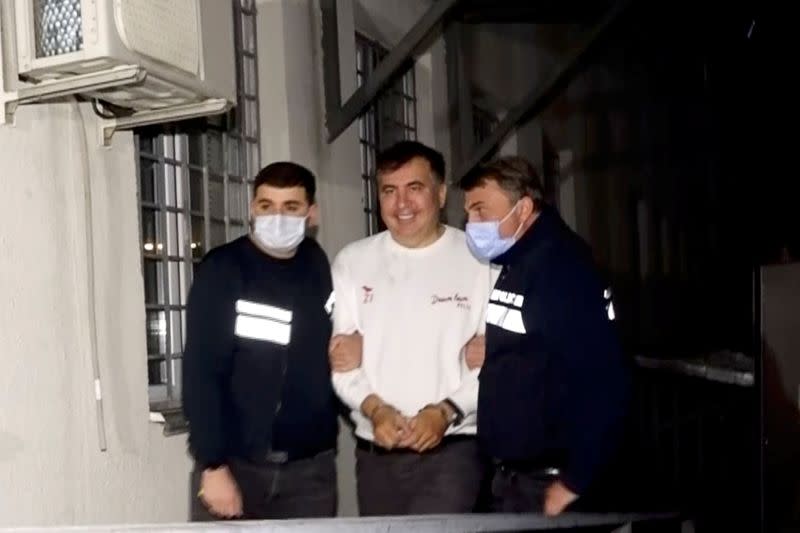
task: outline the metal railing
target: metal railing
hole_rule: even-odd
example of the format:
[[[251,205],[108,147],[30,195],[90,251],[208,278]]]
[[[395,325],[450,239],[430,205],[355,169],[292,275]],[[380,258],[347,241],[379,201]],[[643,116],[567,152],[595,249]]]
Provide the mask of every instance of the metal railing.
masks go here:
[[[124,532],[145,531],[159,533],[193,531],[272,533],[297,532],[372,533],[381,532],[448,533],[490,531],[494,532],[513,531],[579,531],[590,528],[594,531],[599,527],[608,526],[607,531],[630,531],[634,525],[647,523],[649,527],[657,523],[664,526],[657,531],[681,531],[681,524],[676,516],[668,514],[600,514],[565,513],[557,517],[547,517],[537,514],[476,514],[454,515],[426,515],[354,518],[310,519],[192,523],[105,525],[77,527],[25,528],[2,530],[27,533],[35,531],[50,532],[68,531],[105,532]]]

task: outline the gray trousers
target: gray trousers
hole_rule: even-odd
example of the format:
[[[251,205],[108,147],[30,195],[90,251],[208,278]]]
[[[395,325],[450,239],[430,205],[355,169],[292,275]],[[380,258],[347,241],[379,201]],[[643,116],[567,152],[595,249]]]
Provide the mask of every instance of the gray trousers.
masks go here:
[[[473,438],[442,443],[436,448],[421,454],[409,451],[356,450],[356,472],[359,509],[361,516],[455,513],[467,513],[473,510],[478,496],[483,470],[478,454],[477,442]]]
[[[229,467],[239,487],[243,501],[243,516],[239,519],[248,520],[317,517],[332,517],[336,515],[337,499],[337,481],[334,450],[329,450],[313,457],[282,464],[256,464],[237,459],[230,462]],[[211,514],[197,495],[200,483],[201,472],[195,467],[191,477],[191,521],[211,521],[220,519]]]

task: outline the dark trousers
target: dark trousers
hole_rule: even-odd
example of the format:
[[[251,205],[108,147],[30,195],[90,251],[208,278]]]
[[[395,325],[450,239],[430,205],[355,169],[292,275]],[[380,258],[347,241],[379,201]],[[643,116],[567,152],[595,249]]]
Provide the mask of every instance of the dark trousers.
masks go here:
[[[488,477],[491,481],[490,488],[490,510],[495,512],[512,513],[539,513],[544,511],[544,502],[547,488],[559,479],[558,473],[546,468],[532,469],[510,468],[492,461],[493,465]],[[609,470],[598,476],[591,489],[581,494],[563,512],[587,513],[632,512],[631,507],[626,503],[619,480],[625,481],[624,474]],[[618,476],[615,480],[612,475]]]
[[[495,466],[491,482],[491,507],[493,512],[508,513],[543,513],[544,505],[545,491],[558,478],[542,472],[527,472],[514,470],[499,466]]]
[[[412,451],[386,451],[376,447],[371,450],[365,448],[370,447],[361,440],[356,451],[356,472],[359,509],[361,516],[455,513],[466,513],[472,511],[477,499],[483,470],[478,454],[477,441],[473,438],[460,438],[452,441],[445,440],[437,448],[420,454]]]
[[[329,450],[313,457],[281,464],[256,464],[238,459],[230,461],[229,467],[242,495],[244,520],[277,519],[313,517],[332,517],[336,515],[337,499],[337,481],[334,450]],[[196,467],[191,476],[191,521],[211,521],[220,519],[211,514],[197,495],[199,490],[201,473]]]
[[[558,480],[557,476],[543,470],[531,471],[514,470],[499,466],[495,466],[491,481],[491,510],[500,513],[543,513],[546,490],[553,483]],[[596,513],[601,512],[606,513],[610,510],[595,507],[596,502],[587,504],[586,497],[579,497],[563,511],[569,513]],[[610,533],[619,530],[619,524],[597,526],[574,526],[575,531],[598,533]],[[660,531],[677,531],[673,522],[668,522],[663,525],[657,523],[645,525],[639,525],[633,530]]]

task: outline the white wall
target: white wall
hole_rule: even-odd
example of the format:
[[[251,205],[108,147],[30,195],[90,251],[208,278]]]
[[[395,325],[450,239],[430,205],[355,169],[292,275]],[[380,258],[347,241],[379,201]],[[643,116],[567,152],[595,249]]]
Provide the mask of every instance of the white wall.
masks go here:
[[[117,133],[111,149],[98,148],[93,114],[83,109],[89,135],[87,151],[77,109],[69,104],[21,106],[14,127],[0,127],[0,166],[3,178],[3,193],[0,197],[0,244],[4,253],[0,265],[0,290],[5,304],[0,308],[0,471],[0,526],[170,521],[186,520],[188,504],[187,476],[189,469],[184,437],[164,438],[159,427],[148,422],[145,322],[138,225],[137,186],[131,133]],[[83,158],[85,152],[90,165],[94,246],[94,294],[108,447],[106,453],[99,450],[90,352],[89,301]]]

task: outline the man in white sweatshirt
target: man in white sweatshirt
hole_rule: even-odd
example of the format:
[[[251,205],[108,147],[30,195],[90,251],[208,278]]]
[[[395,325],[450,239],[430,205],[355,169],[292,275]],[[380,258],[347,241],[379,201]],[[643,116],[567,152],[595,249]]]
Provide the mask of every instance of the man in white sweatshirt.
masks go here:
[[[363,337],[362,366],[345,372],[333,372],[332,380],[337,394],[351,410],[357,441],[357,486],[361,515],[384,515],[470,512],[477,498],[482,474],[475,437],[479,369],[469,370],[464,359],[465,344],[483,332],[485,311],[493,279],[488,265],[479,263],[468,250],[463,231],[439,223],[446,196],[444,159],[440,153],[420,143],[404,140],[377,156],[377,179],[381,216],[388,230],[346,246],[337,256],[332,267],[335,296],[334,335],[359,333]]]

